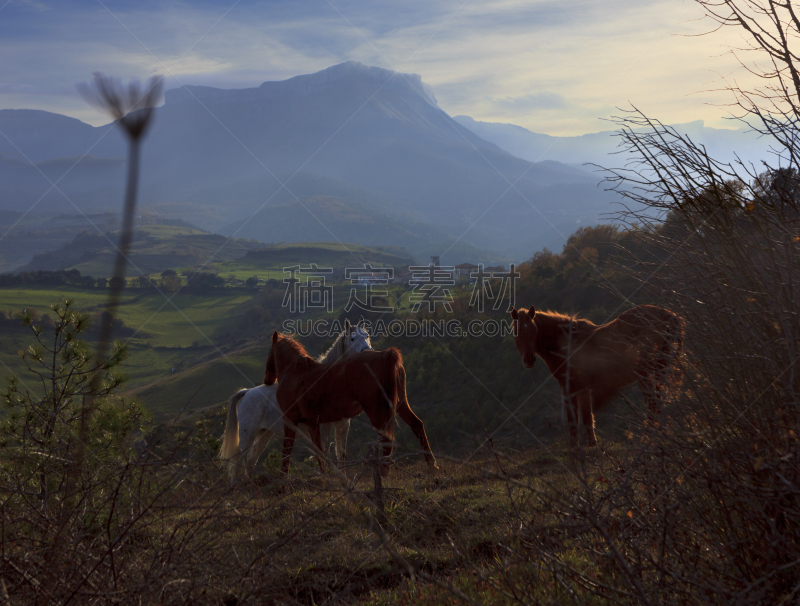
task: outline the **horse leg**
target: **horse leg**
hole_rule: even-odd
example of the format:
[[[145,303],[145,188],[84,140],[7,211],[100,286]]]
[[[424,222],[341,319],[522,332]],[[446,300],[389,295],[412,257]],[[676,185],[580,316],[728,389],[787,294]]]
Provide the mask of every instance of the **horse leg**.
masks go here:
[[[593,400],[593,394],[591,390],[585,390],[579,397],[579,403],[583,424],[587,433],[588,443],[587,441],[588,446],[595,446],[597,441],[594,429]]]
[[[230,464],[231,482],[233,484],[240,473],[244,472],[245,476],[247,471],[246,461],[256,437],[252,431],[245,429],[240,425],[239,432],[239,448],[238,452],[234,457]]]
[[[284,438],[282,452],[282,456],[281,473],[287,474],[296,434],[296,429],[295,431],[296,424],[290,427],[288,424],[284,423]]]
[[[383,443],[383,457],[386,461],[390,457],[393,451],[393,439],[388,437],[386,434],[381,435],[381,440]],[[388,476],[390,469],[389,463],[385,463],[381,465],[380,472],[382,477]]]
[[[263,453],[273,435],[273,432],[266,429],[261,429],[255,439],[247,455],[247,463],[246,461],[247,472],[250,477],[253,477],[254,473],[254,469],[257,461]]]
[[[321,442],[321,436],[320,425],[317,423],[309,423],[308,426],[310,436],[314,445],[321,451],[327,456],[327,452],[326,451],[328,446],[326,444],[326,450],[323,450]],[[323,457],[315,453],[320,468],[320,472],[323,476],[326,472],[325,464]]]
[[[439,469],[434,458],[425,430],[424,425],[420,418],[411,410],[407,400],[398,404],[397,413],[400,417],[410,428],[419,441],[421,447],[424,453],[425,459],[431,472]]]
[[[381,414],[388,409],[382,397],[376,406],[372,406],[364,407],[362,404],[362,409],[366,412],[369,419],[374,428],[379,432],[381,442],[383,443],[383,457],[386,458],[390,457],[393,450],[393,433],[392,429],[393,415],[389,414]],[[384,476],[388,475],[389,469],[389,465],[385,464],[381,466],[380,474]]]
[[[329,456],[330,450],[332,423],[324,423],[319,425],[321,449],[324,455],[327,457]]]
[[[333,424],[335,431],[335,451],[338,462],[344,462],[346,459],[346,450],[347,438],[350,426],[350,418],[339,421]]]

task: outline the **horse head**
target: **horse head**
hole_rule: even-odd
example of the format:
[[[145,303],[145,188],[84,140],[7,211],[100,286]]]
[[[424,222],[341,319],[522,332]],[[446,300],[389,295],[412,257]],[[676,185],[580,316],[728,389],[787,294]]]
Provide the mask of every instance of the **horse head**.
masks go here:
[[[365,327],[365,321],[362,315],[357,325],[353,325],[346,318],[345,323],[345,329],[347,342],[345,346],[348,354],[352,355],[367,350],[372,350],[370,336]]]
[[[526,368],[533,368],[536,360],[536,345],[538,330],[534,320],[536,310],[532,305],[529,310],[512,308],[511,315],[513,320],[515,339],[515,344],[522,358],[523,364]]]
[[[264,384],[268,386],[274,384],[287,369],[297,369],[304,371],[312,367],[315,361],[309,357],[304,347],[297,341],[290,337],[284,336],[276,330],[272,336],[272,344],[267,361],[264,378]]]

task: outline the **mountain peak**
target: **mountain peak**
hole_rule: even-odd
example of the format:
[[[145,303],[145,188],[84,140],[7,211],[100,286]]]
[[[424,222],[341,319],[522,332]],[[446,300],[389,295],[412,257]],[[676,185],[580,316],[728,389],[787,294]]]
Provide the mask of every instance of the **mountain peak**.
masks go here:
[[[188,101],[194,98],[211,102],[227,99],[234,95],[238,98],[263,98],[318,94],[344,81],[361,82],[367,81],[389,90],[412,90],[424,98],[434,106],[439,106],[431,87],[423,82],[419,74],[398,72],[375,66],[369,66],[357,61],[348,61],[327,68],[315,73],[296,76],[283,81],[266,81],[256,88],[236,89],[227,90],[209,87],[188,85],[166,91],[165,100],[170,104]]]
[[[264,82],[259,88],[263,90],[284,87],[291,88],[293,92],[300,92],[300,89],[308,89],[308,92],[316,92],[333,83],[345,80],[371,80],[391,89],[400,89],[406,87],[410,87],[427,99],[434,105],[439,105],[430,86],[423,82],[421,76],[415,73],[404,73],[376,66],[371,66],[352,60],[337,64],[315,73],[297,76],[284,81],[272,81]]]

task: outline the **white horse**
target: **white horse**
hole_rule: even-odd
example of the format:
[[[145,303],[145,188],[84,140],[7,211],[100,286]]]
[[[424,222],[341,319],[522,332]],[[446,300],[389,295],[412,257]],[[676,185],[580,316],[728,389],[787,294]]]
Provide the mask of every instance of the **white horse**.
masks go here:
[[[249,389],[242,389],[233,394],[229,400],[227,422],[220,451],[219,458],[228,462],[232,484],[245,460],[245,474],[252,476],[254,466],[274,434],[283,431],[283,415],[276,398],[277,383],[271,386],[262,385]],[[369,335],[364,328],[363,317],[357,325],[353,325],[346,319],[343,331],[328,351],[318,357],[317,362],[328,363],[372,348]],[[335,430],[335,451],[338,461],[345,460],[346,442],[350,424],[350,418],[336,422],[320,424],[322,448],[327,456],[330,446],[331,432]],[[300,424],[299,429],[308,435],[309,431],[305,424]]]

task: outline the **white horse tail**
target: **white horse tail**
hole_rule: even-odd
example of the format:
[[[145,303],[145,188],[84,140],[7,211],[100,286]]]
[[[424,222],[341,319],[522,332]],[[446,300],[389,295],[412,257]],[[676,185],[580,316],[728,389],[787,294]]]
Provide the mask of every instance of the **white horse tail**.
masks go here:
[[[228,411],[226,427],[219,454],[219,458],[223,460],[228,460],[238,454],[239,442],[238,404],[242,397],[247,393],[248,389],[241,389],[230,397],[228,405]]]

